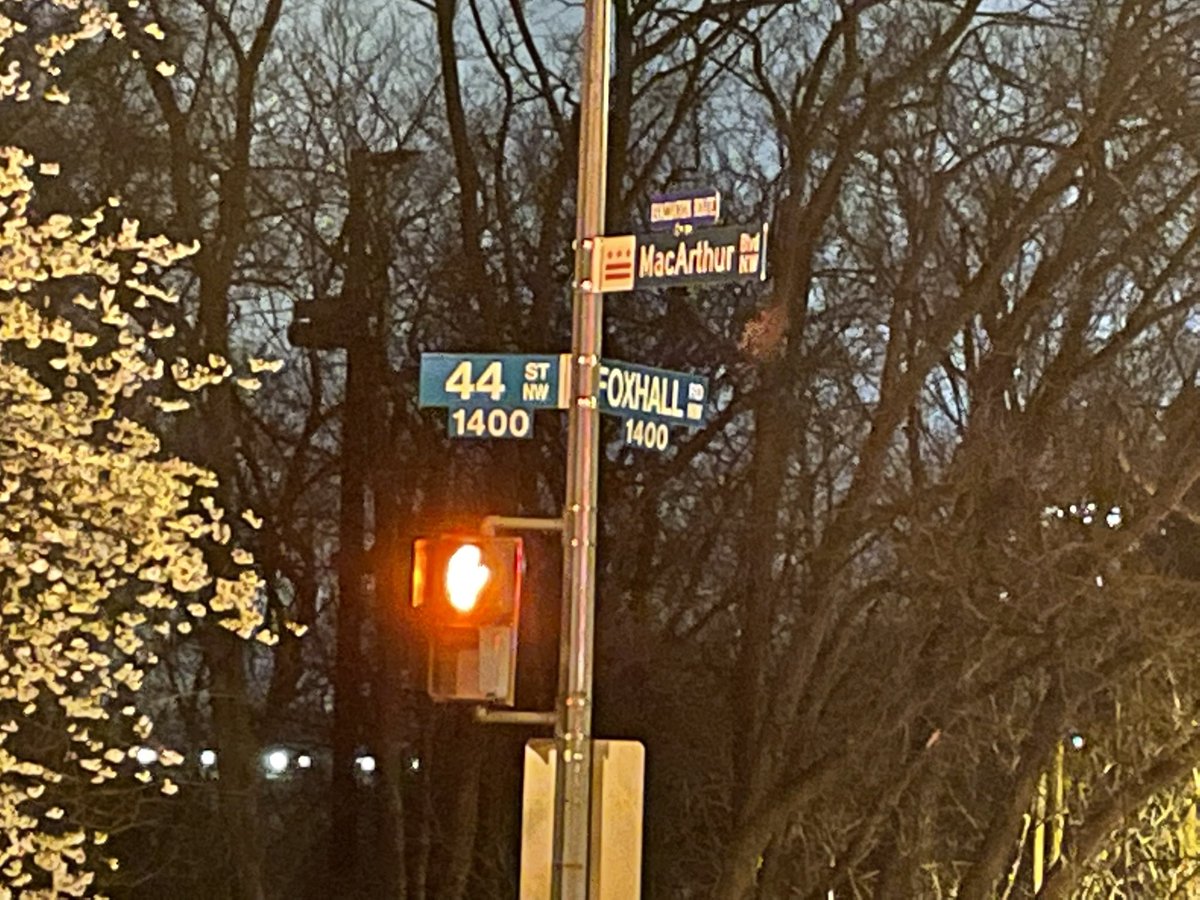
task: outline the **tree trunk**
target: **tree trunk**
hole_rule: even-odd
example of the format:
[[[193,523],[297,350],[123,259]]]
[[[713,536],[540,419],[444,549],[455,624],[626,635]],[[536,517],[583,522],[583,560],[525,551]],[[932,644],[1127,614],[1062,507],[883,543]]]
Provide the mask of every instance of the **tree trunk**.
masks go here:
[[[338,541],[338,596],[333,686],[335,703],[332,739],[331,812],[329,842],[329,890],[335,888],[344,896],[356,896],[365,880],[358,859],[360,793],[355,776],[355,758],[365,731],[367,709],[361,692],[367,682],[363,656],[363,627],[366,603],[363,585],[367,565],[364,552],[366,484],[370,460],[369,432],[373,421],[371,373],[365,347],[368,335],[347,351],[347,375],[342,415]],[[348,251],[342,305],[366,311],[366,153],[356,149],[351,152],[348,175],[349,191],[346,228]]]
[[[486,727],[477,725],[470,721],[467,710],[456,710],[447,712],[452,719],[449,735],[444,735],[439,743],[444,749],[441,755],[437,783],[442,799],[440,806],[444,813],[437,830],[440,837],[436,883],[436,897],[440,900],[466,900],[472,866],[475,856],[476,836],[479,822],[480,780],[489,739]]]
[[[744,837],[726,850],[719,880],[713,895],[713,900],[746,900],[755,889],[762,860],[761,847],[755,846],[755,842]]]
[[[205,652],[212,678],[211,697],[214,729],[217,737],[219,774],[219,811],[227,837],[234,874],[232,895],[237,900],[265,900],[266,894],[263,879],[264,848],[261,840],[262,824],[259,820],[257,796],[261,774],[258,768],[258,741],[252,725],[250,711],[246,700],[245,647],[241,639],[214,626],[206,629]]]
[[[606,182],[606,208],[605,221],[610,231],[619,232],[633,225],[626,218],[626,170],[628,162],[627,149],[631,131],[631,117],[633,108],[634,20],[629,7],[629,0],[615,0],[612,7],[613,31],[613,56],[614,62],[610,84],[610,104],[608,124],[608,152]]]
[[[989,823],[976,857],[963,879],[957,896],[959,900],[988,900],[994,896],[994,888],[1011,861],[1014,851],[1021,852],[1016,844],[1022,818],[1030,811],[1039,778],[1051,761],[1051,752],[1058,738],[1062,707],[1056,688],[1051,688],[1040,702],[1029,733],[1020,747],[1018,764],[1010,782],[1011,787],[1006,797],[996,798],[996,811]]]
[[[468,126],[457,65],[457,52],[454,37],[454,23],[457,0],[435,0],[436,26],[444,98],[459,191],[459,216],[462,233],[462,268],[466,294],[476,299],[482,319],[490,333],[496,336],[500,334],[496,292],[490,290],[485,260],[482,250],[483,225],[480,207],[483,185]]]

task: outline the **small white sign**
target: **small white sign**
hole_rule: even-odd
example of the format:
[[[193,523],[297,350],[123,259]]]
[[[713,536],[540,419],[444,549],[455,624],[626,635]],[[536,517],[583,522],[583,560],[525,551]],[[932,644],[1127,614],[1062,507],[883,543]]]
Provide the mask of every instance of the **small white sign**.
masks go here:
[[[636,247],[636,235],[620,235],[618,236],[600,236],[595,239],[592,261],[592,275],[593,289],[600,292],[624,292],[633,290]]]

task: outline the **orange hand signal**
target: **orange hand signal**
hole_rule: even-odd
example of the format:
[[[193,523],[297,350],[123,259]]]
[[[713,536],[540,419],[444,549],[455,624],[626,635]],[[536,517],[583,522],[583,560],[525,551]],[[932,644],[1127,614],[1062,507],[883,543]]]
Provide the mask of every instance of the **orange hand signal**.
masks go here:
[[[469,612],[474,608],[484,587],[490,578],[491,572],[482,561],[483,557],[480,548],[472,544],[465,544],[453,553],[447,563],[445,584],[451,606],[463,613]]]

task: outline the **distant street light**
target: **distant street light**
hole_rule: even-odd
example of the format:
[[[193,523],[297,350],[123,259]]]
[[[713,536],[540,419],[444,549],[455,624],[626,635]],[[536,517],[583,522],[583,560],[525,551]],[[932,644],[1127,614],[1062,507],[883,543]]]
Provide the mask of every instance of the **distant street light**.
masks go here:
[[[290,762],[290,755],[286,749],[275,749],[268,752],[264,758],[264,763],[269,777],[277,777],[286,771]]]

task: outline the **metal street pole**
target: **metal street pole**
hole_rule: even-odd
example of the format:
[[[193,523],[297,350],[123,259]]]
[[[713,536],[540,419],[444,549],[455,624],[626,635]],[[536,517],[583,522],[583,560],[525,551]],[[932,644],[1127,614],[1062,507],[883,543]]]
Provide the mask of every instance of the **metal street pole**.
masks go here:
[[[556,769],[552,898],[556,900],[585,900],[589,897],[591,814],[593,641],[600,417],[597,402],[602,335],[602,295],[591,288],[590,273],[593,239],[603,233],[607,149],[610,0],[585,0],[575,259],[571,348],[573,401],[568,414],[567,482],[564,515],[564,586],[556,729]]]

